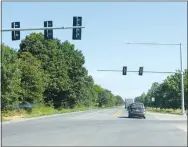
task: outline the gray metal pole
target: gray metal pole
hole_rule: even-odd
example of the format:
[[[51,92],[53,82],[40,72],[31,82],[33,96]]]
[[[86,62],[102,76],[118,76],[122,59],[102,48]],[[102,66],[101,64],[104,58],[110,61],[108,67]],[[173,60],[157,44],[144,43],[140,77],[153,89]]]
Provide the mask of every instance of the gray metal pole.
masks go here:
[[[168,73],[166,74],[172,73],[173,74],[178,72],[166,72],[160,71],[162,72],[158,71],[143,71],[143,73]],[[96,70],[99,71],[112,72],[122,72],[122,70]],[[138,71],[126,71],[129,72],[140,72]]]
[[[183,69],[182,60],[182,56],[181,43],[179,44],[180,46],[180,60],[181,74],[181,105],[182,109],[181,113],[183,116],[185,112],[184,103],[184,82]]]
[[[55,30],[60,29],[67,29],[80,28],[84,28],[86,27],[78,26],[74,26],[72,27],[52,27],[38,28],[22,28],[24,29],[20,28],[16,28],[6,29],[0,30],[0,31],[4,32],[17,31],[25,31],[38,30],[44,30],[51,29]]]
[[[179,44],[166,44],[152,43],[125,43],[128,44],[143,44],[144,46],[144,44],[148,45],[146,44],[151,45],[179,45],[180,47],[180,64],[181,74],[180,72],[181,76],[181,110],[182,108],[181,114],[184,115],[185,114],[184,101],[184,79],[183,75],[184,77],[183,72],[182,57],[181,43]]]

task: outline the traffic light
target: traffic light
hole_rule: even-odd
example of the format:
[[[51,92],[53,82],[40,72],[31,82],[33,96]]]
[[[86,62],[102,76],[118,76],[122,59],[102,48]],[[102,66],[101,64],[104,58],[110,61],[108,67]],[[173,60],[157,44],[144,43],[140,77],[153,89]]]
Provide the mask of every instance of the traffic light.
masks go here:
[[[53,29],[48,29],[44,30],[44,35],[45,39],[53,39]],[[44,21],[44,27],[53,27],[53,22],[51,21]]]
[[[81,35],[82,34],[81,30],[82,32],[81,28],[73,28],[72,37],[73,40],[81,40]],[[82,17],[73,17],[73,26],[82,26]]]
[[[127,67],[125,66],[123,66],[123,75],[127,75]]]
[[[20,40],[20,31],[12,31],[12,41],[16,40]],[[20,22],[12,22],[11,24],[11,28],[20,28]]]
[[[143,74],[143,67],[139,67],[139,75],[142,76]]]

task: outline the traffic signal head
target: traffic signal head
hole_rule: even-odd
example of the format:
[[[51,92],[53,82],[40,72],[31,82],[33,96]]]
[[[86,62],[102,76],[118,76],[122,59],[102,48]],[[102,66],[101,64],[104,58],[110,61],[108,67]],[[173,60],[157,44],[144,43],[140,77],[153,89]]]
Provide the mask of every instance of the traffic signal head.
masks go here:
[[[12,31],[12,41],[16,40],[20,40],[20,31]],[[20,28],[20,22],[12,22],[11,24],[11,28]]]
[[[81,40],[81,35],[82,33],[81,28],[73,28],[72,37],[73,40]],[[73,17],[73,26],[82,26],[82,17]]]
[[[125,66],[123,66],[123,75],[127,75],[127,67]]]
[[[53,29],[48,29],[44,30],[44,37],[47,39],[53,39]],[[51,21],[44,21],[44,27],[53,27],[53,22]]]
[[[139,67],[139,75],[142,76],[143,74],[143,67]]]

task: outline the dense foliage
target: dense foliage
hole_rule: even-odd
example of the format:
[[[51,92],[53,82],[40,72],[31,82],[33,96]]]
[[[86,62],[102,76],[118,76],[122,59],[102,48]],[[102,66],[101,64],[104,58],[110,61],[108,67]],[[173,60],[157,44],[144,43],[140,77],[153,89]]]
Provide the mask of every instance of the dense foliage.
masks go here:
[[[17,51],[7,46],[2,45],[2,79],[1,77],[2,85],[2,103],[3,109],[9,109],[11,105],[16,105],[22,102],[26,101],[35,104],[48,105],[52,105],[56,108],[73,108],[76,106],[83,106],[87,107],[94,106],[105,107],[125,104],[123,100],[120,96],[115,96],[109,91],[94,83],[92,76],[88,75],[88,72],[84,66],[85,60],[84,56],[80,50],[75,49],[75,46],[67,41],[62,43],[59,39],[46,40],[41,33],[37,34],[36,33],[32,33],[23,40],[21,41],[19,50]]]
[[[135,98],[135,101],[144,103],[146,106],[158,108],[165,108],[165,109],[169,108],[176,109],[181,108],[181,88],[180,84],[181,80],[180,73],[178,70],[177,73],[173,75],[167,77],[161,84],[156,82],[152,84],[151,88],[149,89],[147,93],[143,93],[142,95]],[[184,72],[184,101],[186,107],[188,103],[188,72],[186,69]],[[155,98],[155,101],[152,101],[152,97]]]

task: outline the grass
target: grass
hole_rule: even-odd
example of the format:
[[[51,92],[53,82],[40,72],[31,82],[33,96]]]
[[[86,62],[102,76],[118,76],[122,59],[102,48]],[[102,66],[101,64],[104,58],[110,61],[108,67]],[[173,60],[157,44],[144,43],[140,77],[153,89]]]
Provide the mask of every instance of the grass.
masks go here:
[[[175,109],[177,110],[171,109],[167,109],[153,108],[147,108],[147,111],[153,112],[164,113],[177,114],[179,114],[180,116],[181,110],[182,109]]]
[[[37,117],[49,115],[58,114],[74,112],[83,111],[94,109],[107,109],[111,107],[105,107],[101,108],[95,107],[84,107],[82,106],[78,107],[78,106],[72,109],[67,109],[63,108],[59,109],[58,110],[53,108],[54,107],[48,107],[42,106],[44,107],[37,107],[33,108],[32,112],[28,113],[27,111],[23,110],[14,110],[3,112],[2,113],[2,121],[7,121],[18,120],[26,118]]]
[[[79,111],[83,111],[91,109],[91,108],[82,107],[82,108],[66,109],[58,109],[60,110],[55,109],[52,107],[40,107],[36,108],[33,108],[32,112],[28,113],[27,111],[23,110],[14,110],[10,111],[2,112],[2,121],[6,121],[22,119],[27,118],[33,117],[37,117],[41,116],[57,114],[66,113],[74,112]]]

